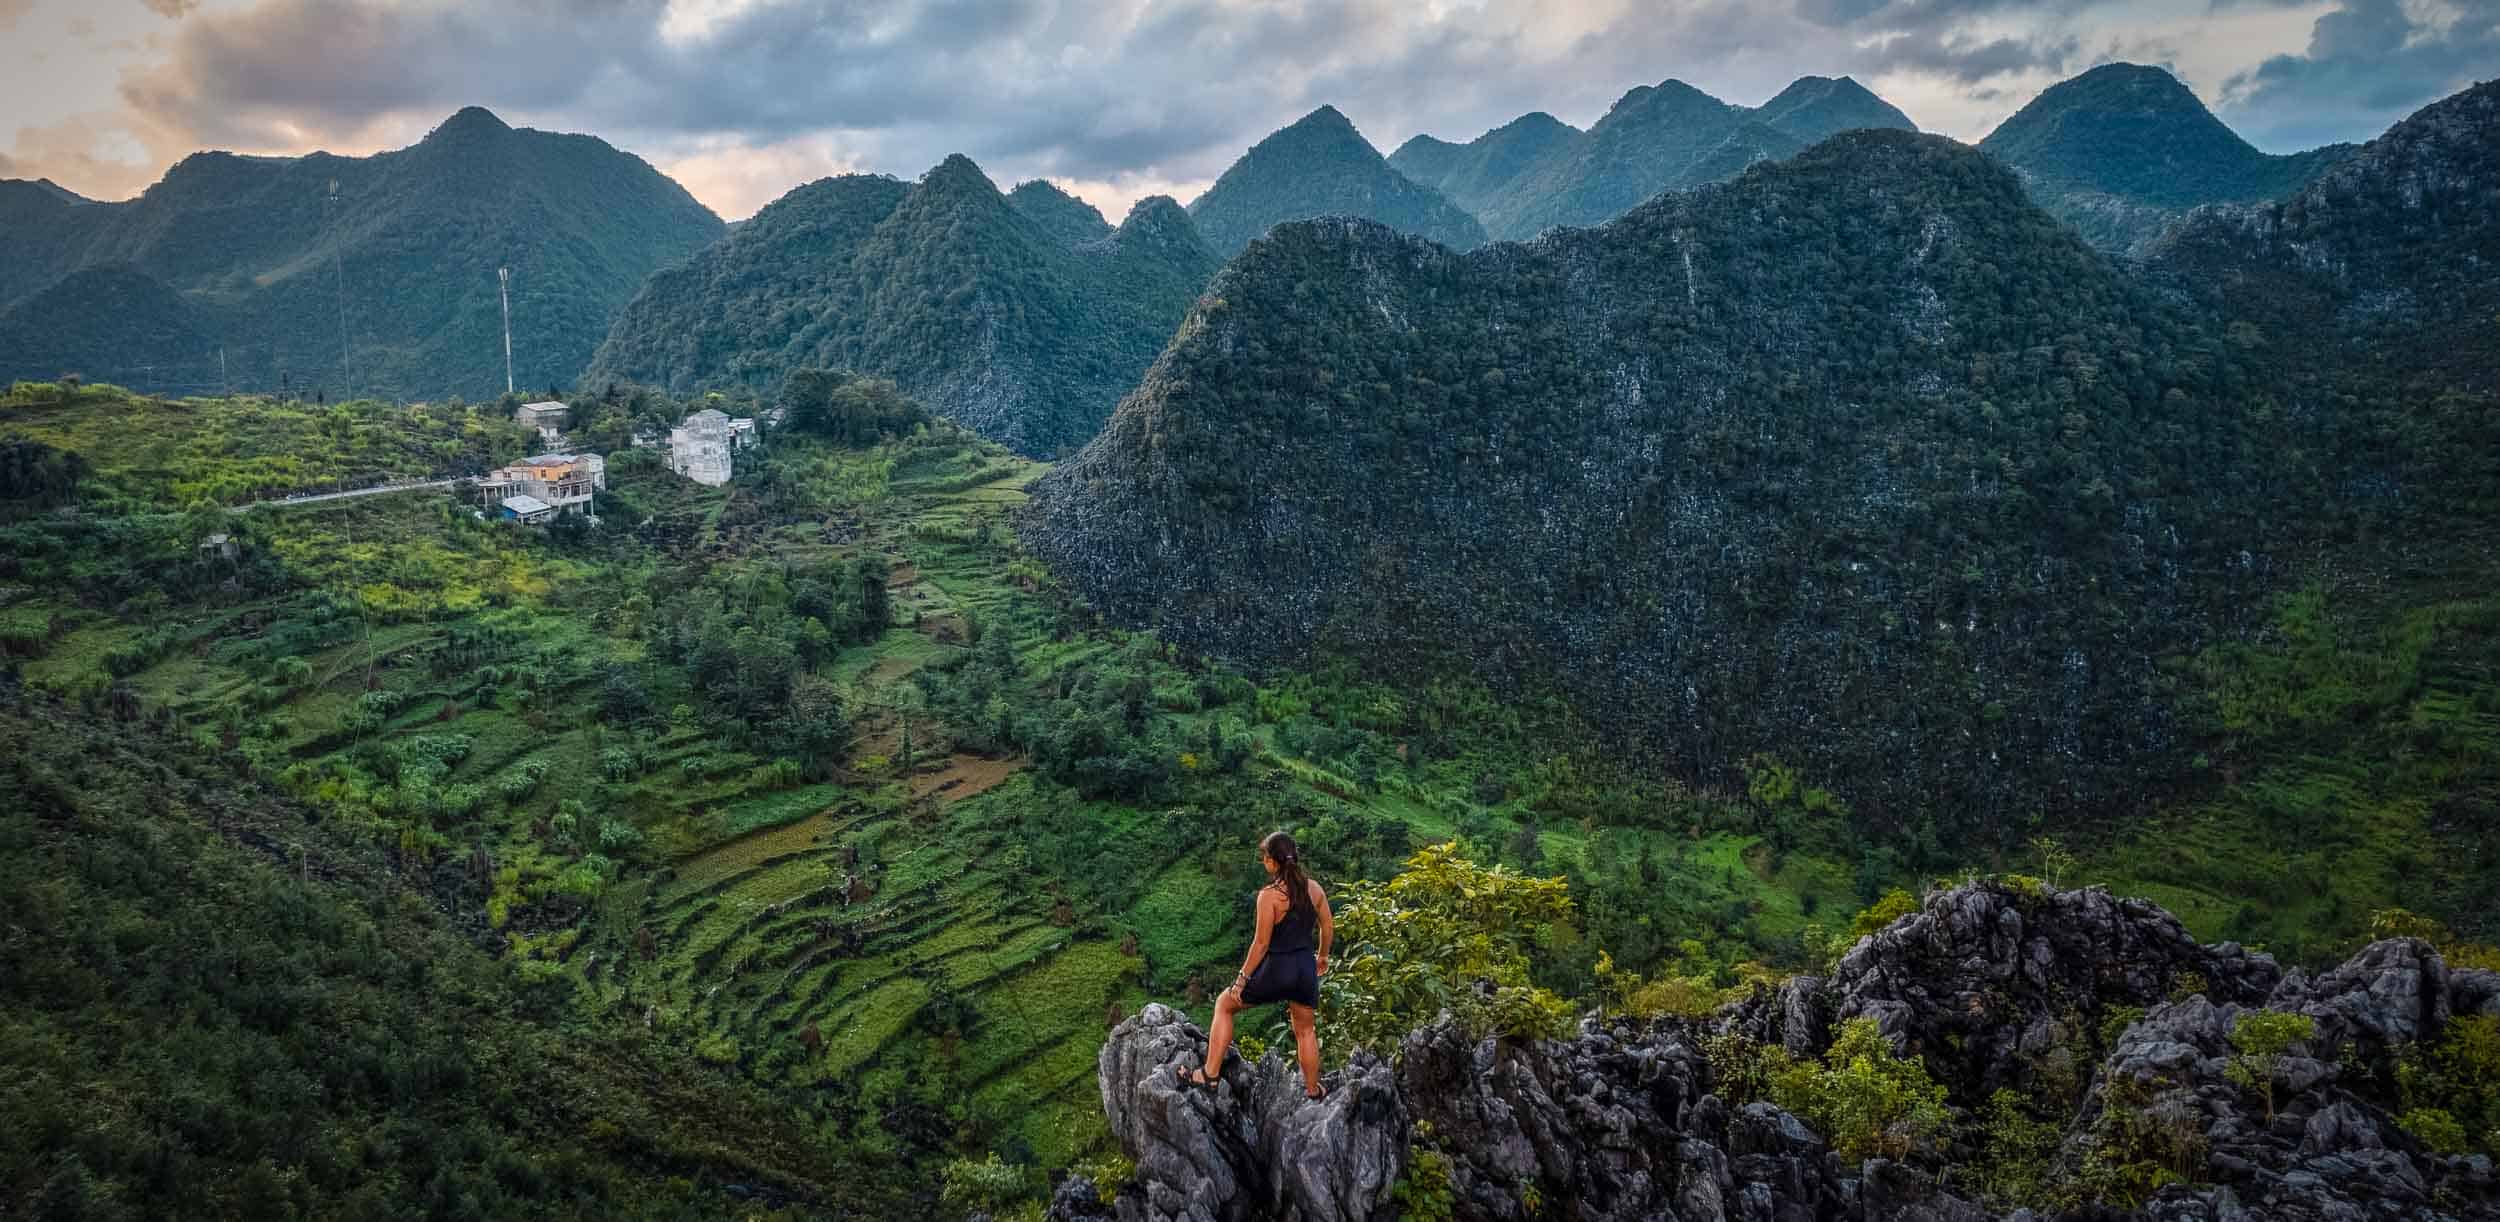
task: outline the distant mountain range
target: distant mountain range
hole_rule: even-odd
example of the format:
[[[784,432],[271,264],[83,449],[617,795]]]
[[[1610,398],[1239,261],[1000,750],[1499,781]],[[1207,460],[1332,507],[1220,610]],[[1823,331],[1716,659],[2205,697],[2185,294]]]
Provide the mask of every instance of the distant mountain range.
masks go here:
[[[1916,130],[1908,117],[1852,79],[1807,76],[1758,108],[1735,107],[1674,79],[1630,91],[1586,133],[1541,112],[1531,113],[1462,145],[1425,135],[1412,138],[1391,155],[1388,164],[1414,181],[1437,189],[1475,216],[1494,240],[1524,240],[1556,225],[1588,226],[1609,220],[1657,193],[1728,180],[1756,162],[1782,159],[1844,130],[1868,128]],[[1979,147],[2017,169],[2035,200],[2104,250],[2139,253],[2167,226],[2196,205],[2278,200],[2351,152],[2350,144],[2279,156],[2258,152],[2213,116],[2187,87],[2161,68],[2108,63],[2050,88],[1988,136]]]
[[[0,378],[48,378],[72,371],[145,389],[212,392],[226,385],[406,397],[493,396],[506,387],[497,268],[512,269],[513,355],[518,384],[531,389],[571,383],[619,308],[651,272],[720,235],[721,220],[651,166],[592,137],[512,129],[483,108],[461,110],[413,147],[369,157],[250,157],[208,151],[185,158],[137,200],[91,203],[48,183],[0,182]]]
[[[1227,259],[1277,223],[1326,215],[1360,216],[1463,250],[1482,244],[1486,234],[1475,218],[1436,191],[1397,172],[1338,110],[1325,105],[1256,144],[1188,207],[1191,217],[1212,248]]]
[[[693,259],[655,274],[623,311],[581,378],[586,385],[637,381],[679,391],[734,387],[770,392],[791,369],[842,366],[891,378],[934,409],[1012,447],[1041,456],[1084,443],[1154,357],[1219,262],[1183,210],[1166,196],[1143,199],[1115,231],[1090,207],[1041,182],[1003,194],[969,159],[954,155],[913,185],[877,175],[826,179],[792,191]]]
[[[1556,225],[1586,226],[1604,222],[1664,190],[1682,189],[1731,178],[1758,161],[1783,159],[1839,131],[1872,127],[1915,130],[1910,119],[1851,79],[1803,77],[1758,109],[1731,105],[1674,79],[1628,92],[1586,133],[1539,112],[1528,114],[1461,146],[1419,135],[1400,147],[1388,163],[1409,177],[1439,189],[1476,215],[1494,239],[1524,240]]]
[[[1733,106],[1674,79],[1632,90],[1585,132],[1537,111],[1460,145],[1419,135],[1384,159],[1336,109],[1324,106],[1259,142],[1186,209],[1153,200],[1115,230],[1091,207],[1040,181],[1002,195],[970,162],[952,159],[919,185],[852,177],[803,186],[749,222],[727,228],[660,173],[592,138],[511,129],[483,109],[462,110],[414,147],[367,158],[192,155],[137,200],[96,204],[47,181],[0,181],[0,376],[39,378],[70,372],[166,391],[291,387],[406,397],[487,396],[503,390],[495,268],[513,268],[514,358],[524,389],[609,380],[766,389],[795,366],[841,363],[893,377],[943,412],[1032,454],[1080,445],[1155,355],[1213,269],[1280,223],[1322,216],[1363,217],[1457,250],[1615,219],[1661,193],[1721,182],[1852,129],[1912,129],[1909,117],[1848,77],[1804,76],[1759,107]],[[2103,250],[2141,254],[2194,206],[2278,200],[2352,152],[2347,145],[2282,158],[2254,151],[2163,70],[2113,63],[2051,88],[1989,136],[1980,149],[2016,170],[2031,197]]]
[[[2116,251],[2137,251],[2188,209],[2208,203],[2252,203],[2282,198],[2353,152],[2355,145],[2335,145],[2287,156],[2260,153],[2216,118],[2186,86],[2164,69],[2113,62],[2048,88],[1981,141],[1979,148],[2018,169],[2036,200],[2095,244]]]
[[[1935,136],[1851,131],[1721,186],[1662,194],[1605,226],[1462,254],[1344,218],[1282,225],[1226,268],[1096,442],[1035,486],[1025,542],[1097,608],[1179,643],[1260,666],[1334,651],[1403,678],[1455,670],[1564,694],[1647,759],[1715,784],[1776,763],[1846,782],[1866,818],[1932,812],[1945,834],[2003,832],[2011,815],[2124,807],[2177,766],[2186,736],[2163,664],[2238,633],[2288,578],[2288,560],[2398,520],[2428,547],[2491,501],[2494,408],[2493,265],[2500,84],[2427,109],[2280,205],[2196,212],[2148,272],[2105,258],[2035,204],[2003,160]],[[1704,101],[1670,91],[1638,102],[1709,114]],[[2367,372],[2413,366],[2410,393]],[[2479,355],[2404,356],[2436,343]],[[2225,307],[2250,289],[2282,300]]]

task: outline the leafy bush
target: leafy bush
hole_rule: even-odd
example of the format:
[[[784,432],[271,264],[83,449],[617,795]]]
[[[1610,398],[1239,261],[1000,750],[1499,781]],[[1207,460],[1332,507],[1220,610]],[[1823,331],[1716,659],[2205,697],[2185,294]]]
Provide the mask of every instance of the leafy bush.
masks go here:
[[[1391,1195],[1400,1218],[1420,1222],[1443,1222],[1455,1216],[1456,1195],[1450,1179],[1451,1162],[1446,1154],[1418,1145],[1411,1150],[1405,1171],[1392,1186]]]
[[[2437,1108],[2414,1108],[2406,1111],[2397,1119],[2400,1127],[2434,1153],[2445,1155],[2458,1155],[2468,1152],[2469,1142],[2465,1128],[2451,1112]]]
[[[997,1212],[1030,1198],[1038,1188],[1032,1168],[1006,1163],[994,1152],[982,1160],[956,1159],[946,1164],[941,1173],[941,1202],[959,1211]]]
[[[600,853],[613,857],[625,856],[642,844],[644,839],[642,832],[630,823],[610,818],[602,823],[597,838],[597,843]]]
[[[548,770],[547,762],[538,759],[524,760],[504,773],[497,783],[497,791],[507,802],[519,802],[535,791]]]
[[[2454,1019],[2436,1042],[2411,1046],[2402,1052],[2397,1061],[2397,1083],[2406,1111],[2405,1128],[2427,1144],[2442,1149],[2430,1135],[2453,1136],[2458,1150],[2478,1145],[2483,1152],[2500,1155],[2500,1017],[2477,1015]]]
[[[1120,1190],[1133,1180],[1136,1168],[1131,1160],[1115,1151],[1075,1163],[1071,1169],[1074,1173],[1083,1175],[1095,1185],[1098,1200],[1106,1206],[1111,1204]]]
[[[1772,1102],[1798,1116],[1826,1138],[1843,1158],[1853,1162],[1876,1156],[1899,1158],[1929,1144],[1949,1124],[1945,1087],[1932,1081],[1918,1058],[1895,1056],[1873,1019],[1860,1018],[1842,1024],[1834,1042],[1821,1061],[1796,1061],[1769,1073],[1769,1095]]]
[[[1527,878],[1502,867],[1478,867],[1446,842],[1417,851],[1386,883],[1359,882],[1343,887],[1334,901],[1341,948],[1324,983],[1324,1042],[1334,1053],[1360,1047],[1391,1051],[1408,1031],[1446,1011],[1471,1035],[1557,1036],[1567,1031],[1574,1013],[1569,1001],[1531,982],[1534,959],[1575,935],[1571,898],[1564,880]]]
[[[1851,942],[1882,930],[1897,920],[1922,910],[1919,898],[1906,890],[1897,888],[1888,891],[1873,904],[1858,913],[1851,923],[1849,934]]]
[[[2265,1010],[2244,1011],[2236,1018],[2229,1039],[2236,1052],[2225,1071],[2232,1082],[2261,1093],[2269,1122],[2274,1116],[2274,1086],[2282,1062],[2291,1045],[2315,1036],[2315,1021],[2306,1015]]]
[[[1977,1120],[1977,1139],[1983,1153],[1977,1171],[1981,1191],[1991,1205],[2008,1210],[2044,1204],[2061,1132],[2055,1124],[2033,1118],[2021,1094],[2002,1087],[1991,1095],[1987,1109]]]

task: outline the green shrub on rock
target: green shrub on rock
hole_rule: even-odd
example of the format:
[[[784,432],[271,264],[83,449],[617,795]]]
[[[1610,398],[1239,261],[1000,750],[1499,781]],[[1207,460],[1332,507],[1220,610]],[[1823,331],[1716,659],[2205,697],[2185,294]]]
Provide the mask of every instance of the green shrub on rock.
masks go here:
[[[1843,1158],[1855,1163],[1874,1156],[1901,1157],[1927,1144],[1949,1124],[1945,1088],[1931,1080],[1920,1060],[1894,1054],[1874,1020],[1861,1018],[1842,1023],[1834,1042],[1821,1061],[1793,1061],[1768,1072],[1770,1101],[1795,1115],[1821,1134]],[[1765,1053],[1785,1060],[1785,1055],[1766,1048]]]

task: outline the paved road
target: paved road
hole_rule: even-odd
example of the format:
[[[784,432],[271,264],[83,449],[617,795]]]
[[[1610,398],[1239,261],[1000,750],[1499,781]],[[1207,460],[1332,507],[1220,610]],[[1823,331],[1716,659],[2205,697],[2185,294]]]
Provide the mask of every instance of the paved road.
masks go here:
[[[420,490],[450,487],[459,482],[456,478],[442,480],[381,484],[358,489],[316,494],[301,494],[252,502],[236,508],[246,510],[269,506],[280,507]]]

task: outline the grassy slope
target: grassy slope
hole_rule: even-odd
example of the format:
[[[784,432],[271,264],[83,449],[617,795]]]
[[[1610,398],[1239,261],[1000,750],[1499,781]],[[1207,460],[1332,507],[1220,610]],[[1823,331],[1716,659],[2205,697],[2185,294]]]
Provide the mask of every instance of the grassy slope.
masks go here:
[[[521,978],[563,986],[573,1022],[647,1021],[660,1046],[735,1068],[818,1118],[850,1157],[1001,1147],[1055,1164],[1101,1141],[1091,1058],[1109,1015],[1228,974],[1251,878],[1228,818],[1326,826],[1398,825],[1411,840],[1458,835],[1486,856],[1584,871],[1587,921],[1626,965],[1646,968],[1698,937],[1726,959],[1788,955],[1809,923],[1832,925],[1907,870],[1852,839],[1837,807],[1660,789],[1542,703],[1465,690],[1393,693],[1329,673],[1285,674],[1220,697],[1151,641],[1092,629],[1062,608],[1001,523],[1039,467],[969,442],[845,452],[786,443],[819,517],[776,526],[753,518],[744,488],[706,489],[618,462],[608,530],[571,543],[473,524],[433,493],[250,514],[246,546],[283,560],[286,584],[191,605],[92,606],[38,571],[0,578],[0,606],[28,683],[103,701],[119,673],[140,704],[184,717],[203,755],[224,740],[367,840],[430,864],[446,901],[486,913]],[[2456,915],[2492,866],[2460,850],[2488,828],[2495,750],[2491,598],[2397,590],[2287,624],[2283,646],[2202,660],[2200,677],[2218,700],[2212,783],[2118,842],[2081,846],[2086,873],[2176,904],[2198,932],[2321,951],[2389,901]],[[832,782],[794,785],[690,715],[624,731],[594,717],[602,667],[647,661],[639,624],[659,583],[692,569],[762,574],[867,554],[892,567],[894,627],[824,664],[858,718],[851,766]],[[958,660],[968,621],[1014,641],[1023,698],[1037,699],[1086,666],[1128,660],[1153,679],[1158,732],[1175,745],[1238,726],[1254,746],[1240,772],[1190,771],[1154,802],[1089,801],[1016,761],[946,754],[944,729],[919,719],[911,675]],[[178,521],[159,489],[220,482],[266,453],[97,446],[98,428],[179,434],[181,422],[258,412],[93,395],[92,410],[0,403],[0,426],[86,449],[131,522]],[[450,738],[469,742],[438,785],[484,795],[465,816],[382,782],[379,755]],[[1036,865],[1051,838],[1120,860],[1119,880],[1087,889]],[[340,442],[308,420],[252,444],[320,469]],[[382,445],[438,427],[424,414],[358,405],[344,410]],[[586,865],[588,830],[613,820],[640,832],[611,875]],[[649,665],[656,709],[693,703],[683,678]],[[552,831],[566,800],[582,803],[576,838]],[[2346,669],[2362,676],[2351,698],[2316,691]],[[611,778],[602,755],[621,747],[638,762]]]

